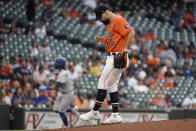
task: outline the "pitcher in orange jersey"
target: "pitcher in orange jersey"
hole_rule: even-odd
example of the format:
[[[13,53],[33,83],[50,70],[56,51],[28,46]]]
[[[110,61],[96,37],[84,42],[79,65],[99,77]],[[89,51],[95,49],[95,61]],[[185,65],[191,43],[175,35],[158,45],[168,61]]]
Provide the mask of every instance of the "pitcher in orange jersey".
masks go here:
[[[106,96],[107,92],[109,92],[113,112],[110,117],[106,120],[101,122],[103,124],[109,124],[118,123],[122,122],[122,119],[118,112],[118,109],[119,105],[118,100],[119,96],[117,86],[120,79],[122,73],[127,67],[122,69],[114,68],[114,55],[118,55],[120,53],[124,51],[127,52],[128,50],[129,45],[133,42],[135,33],[126,20],[121,16],[117,14],[112,13],[110,9],[105,5],[100,5],[95,9],[96,17],[99,20],[105,25],[105,36],[95,36],[95,38],[94,38],[96,42],[100,42],[100,41],[104,43],[105,49],[108,54],[106,61],[106,64],[103,70],[100,78],[98,84],[98,89],[95,106],[94,107],[90,112],[80,115],[80,119],[85,120],[83,121],[93,120],[97,120],[101,118],[99,111],[99,109],[104,100]],[[127,55],[127,59],[126,62],[129,63],[129,60]]]

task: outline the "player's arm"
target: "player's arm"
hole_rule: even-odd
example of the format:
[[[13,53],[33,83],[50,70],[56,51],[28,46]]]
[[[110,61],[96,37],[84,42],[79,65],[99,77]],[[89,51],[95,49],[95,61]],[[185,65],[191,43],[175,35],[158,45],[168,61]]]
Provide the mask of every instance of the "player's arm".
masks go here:
[[[122,51],[126,51],[127,52],[128,51],[128,47],[133,43],[134,39],[134,37],[135,33],[132,29],[128,34],[126,38],[126,40],[123,48]]]

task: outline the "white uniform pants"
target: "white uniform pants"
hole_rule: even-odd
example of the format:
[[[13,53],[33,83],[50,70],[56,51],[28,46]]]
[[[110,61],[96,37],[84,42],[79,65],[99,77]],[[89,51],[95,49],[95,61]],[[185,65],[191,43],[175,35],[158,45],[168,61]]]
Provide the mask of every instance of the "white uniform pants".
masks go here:
[[[55,111],[62,112],[66,112],[66,111],[69,107],[74,98],[74,91],[71,91],[65,94],[62,94],[62,96],[57,96],[57,97],[54,103],[53,110]]]
[[[122,69],[120,69],[114,68],[113,63],[114,65],[114,55],[109,55],[111,56],[107,56],[106,63],[106,64],[103,70],[100,78],[98,84],[98,89],[105,89],[110,93],[117,91],[118,91],[118,85],[122,72],[128,67],[129,61],[128,54],[127,57],[127,67]]]

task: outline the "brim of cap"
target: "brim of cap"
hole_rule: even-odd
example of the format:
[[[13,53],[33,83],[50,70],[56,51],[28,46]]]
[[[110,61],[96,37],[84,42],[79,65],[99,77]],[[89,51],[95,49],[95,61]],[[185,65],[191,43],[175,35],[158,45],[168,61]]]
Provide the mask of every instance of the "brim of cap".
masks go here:
[[[96,20],[100,20],[103,13],[99,13],[97,14],[96,15]]]

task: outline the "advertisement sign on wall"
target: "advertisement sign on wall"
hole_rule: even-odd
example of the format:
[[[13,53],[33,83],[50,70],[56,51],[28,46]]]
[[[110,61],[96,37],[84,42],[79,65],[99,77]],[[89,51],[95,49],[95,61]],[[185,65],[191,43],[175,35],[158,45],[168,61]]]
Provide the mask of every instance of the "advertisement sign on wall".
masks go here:
[[[50,111],[26,111],[25,114],[25,129],[30,130],[35,130],[48,129],[63,128],[64,126],[62,121],[60,117],[57,113]],[[138,122],[151,121],[168,120],[168,113],[137,113],[127,112],[125,113],[121,112],[120,114],[122,118],[124,123],[133,122]],[[68,117],[68,120],[70,125],[75,127],[78,126],[83,126],[84,124],[84,122],[78,119],[78,116],[74,115],[76,114],[67,113]],[[102,117],[101,121],[102,121],[108,118],[111,114],[112,113],[101,113]],[[85,125],[97,125],[97,122],[95,121],[90,121],[87,123],[85,123]]]

